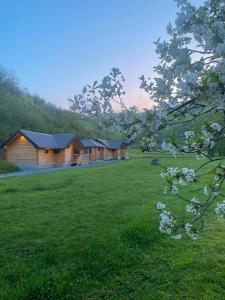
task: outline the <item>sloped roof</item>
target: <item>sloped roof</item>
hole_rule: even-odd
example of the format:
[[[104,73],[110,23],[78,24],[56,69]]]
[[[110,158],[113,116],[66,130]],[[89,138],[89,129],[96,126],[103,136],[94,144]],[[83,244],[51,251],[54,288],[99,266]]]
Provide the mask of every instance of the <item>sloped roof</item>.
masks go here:
[[[15,135],[19,133],[25,137],[36,147],[39,148],[44,148],[61,149],[65,149],[69,144],[75,137],[75,134],[48,134],[23,130],[20,130],[15,134],[7,141],[3,144],[3,146],[7,144]]]
[[[81,145],[82,143],[83,147],[88,148],[98,147],[101,148],[105,148],[105,145],[102,144],[97,141],[90,139],[81,139]]]
[[[121,140],[109,140],[99,139],[97,140],[108,148],[111,149],[116,149],[116,150],[120,148],[123,143]]]
[[[56,144],[59,148],[63,148],[62,149],[67,147],[70,143],[76,136],[75,134],[53,134],[54,139],[55,139]]]

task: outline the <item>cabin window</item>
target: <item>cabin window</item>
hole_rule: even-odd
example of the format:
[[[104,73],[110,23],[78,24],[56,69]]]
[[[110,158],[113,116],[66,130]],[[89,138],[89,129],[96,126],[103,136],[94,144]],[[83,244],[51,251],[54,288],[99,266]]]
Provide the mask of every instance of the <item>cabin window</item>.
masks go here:
[[[49,149],[45,149],[45,154],[48,154],[49,153]]]
[[[54,152],[55,154],[59,154],[60,153],[60,149],[54,149]]]

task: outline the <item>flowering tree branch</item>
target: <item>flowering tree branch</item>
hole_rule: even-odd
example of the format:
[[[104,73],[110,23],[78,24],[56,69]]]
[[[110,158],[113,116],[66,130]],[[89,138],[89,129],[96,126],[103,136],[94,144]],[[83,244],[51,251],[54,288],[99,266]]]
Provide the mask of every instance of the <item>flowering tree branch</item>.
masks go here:
[[[201,165],[195,169],[171,167],[164,170],[161,174],[167,181],[166,192],[170,192],[176,195],[178,199],[186,203],[184,217],[179,217],[167,210],[166,205],[160,202],[156,205],[160,212],[160,231],[170,235],[175,239],[180,239],[184,234],[193,239],[197,239],[204,223],[205,214],[213,205],[216,214],[220,220],[225,219],[225,201],[221,189],[225,179],[225,168],[222,158],[214,158],[213,153],[217,144],[225,138],[225,1],[215,0],[205,0],[204,4],[198,7],[193,6],[188,0],[176,0],[178,8],[177,18],[174,25],[169,24],[167,30],[169,41],[156,41],[156,52],[159,56],[160,62],[154,69],[156,76],[152,79],[140,76],[140,88],[144,90],[156,104],[152,111],[147,110],[141,114],[136,107],[127,107],[124,102],[125,93],[123,88],[124,78],[119,70],[114,68],[99,84],[96,80],[92,86],[88,85],[84,87],[82,94],[74,96],[70,101],[72,110],[85,115],[96,116],[104,116],[104,125],[122,134],[126,140],[133,140],[138,136],[142,135],[141,146],[143,151],[148,151],[157,146],[154,139],[160,130],[176,124],[189,124],[194,121],[205,119],[197,130],[186,129],[183,140],[172,137],[162,143],[162,148],[176,156],[177,152],[195,154]],[[201,196],[196,195],[192,198],[184,197],[182,191],[184,187],[190,187],[195,193],[197,188],[203,192]],[[113,110],[113,102],[121,105],[121,112],[116,114]],[[208,168],[204,173],[204,168]]]
[[[220,219],[225,219],[225,202],[221,188],[225,179],[225,168],[222,158],[213,158],[213,150],[219,141],[224,140],[225,92],[225,6],[224,1],[209,0],[197,8],[187,0],[176,0],[179,10],[174,28],[170,23],[167,29],[170,38],[169,42],[157,40],[156,45],[156,50],[161,61],[155,68],[157,75],[152,81],[141,76],[141,86],[157,104],[155,124],[155,130],[176,124],[187,124],[200,117],[209,115],[221,120],[221,124],[216,121],[206,121],[199,132],[193,130],[185,132],[185,138],[183,142],[174,139],[162,145],[164,149],[169,151],[175,156],[177,152],[196,154],[197,159],[203,159],[203,163],[196,169],[178,168],[169,168],[160,174],[167,180],[168,186],[165,190],[176,194],[179,199],[187,202],[186,213],[192,217],[188,223],[178,222],[178,218],[167,210],[165,204],[159,202],[157,207],[160,211],[160,231],[169,234],[174,238],[179,239],[184,231],[191,239],[197,239],[200,231],[203,227],[205,212],[217,201],[223,201],[216,204],[215,211]],[[181,193],[181,186],[191,185],[193,190],[195,186],[200,185],[200,179],[205,178],[210,183],[202,187],[206,199],[199,200],[197,196],[190,199],[185,198]],[[203,173],[198,173],[205,167],[213,165],[211,169]]]

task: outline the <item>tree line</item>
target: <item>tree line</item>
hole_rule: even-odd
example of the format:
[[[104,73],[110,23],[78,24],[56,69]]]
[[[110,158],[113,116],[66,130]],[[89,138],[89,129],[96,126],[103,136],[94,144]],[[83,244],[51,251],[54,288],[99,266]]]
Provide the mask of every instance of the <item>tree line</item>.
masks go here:
[[[32,95],[25,90],[21,88],[17,79],[14,74],[6,70],[2,67],[0,67],[0,145],[11,135],[15,132],[20,129],[49,133],[74,133],[83,138],[107,137],[108,133],[104,132],[98,125],[98,121],[88,118],[84,118],[74,112],[56,107],[54,104],[48,103],[43,99],[37,95]]]

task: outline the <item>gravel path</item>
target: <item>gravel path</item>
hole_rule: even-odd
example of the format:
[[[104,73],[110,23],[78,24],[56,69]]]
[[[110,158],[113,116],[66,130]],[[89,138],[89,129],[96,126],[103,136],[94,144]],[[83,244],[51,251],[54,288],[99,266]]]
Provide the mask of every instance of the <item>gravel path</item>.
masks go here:
[[[0,179],[12,177],[22,176],[34,174],[40,174],[45,173],[58,171],[63,170],[72,169],[76,169],[93,166],[100,166],[113,163],[119,162],[122,160],[111,160],[109,161],[103,161],[87,163],[80,166],[71,166],[52,168],[34,169],[28,169],[16,172],[13,172],[4,174],[0,174]]]

